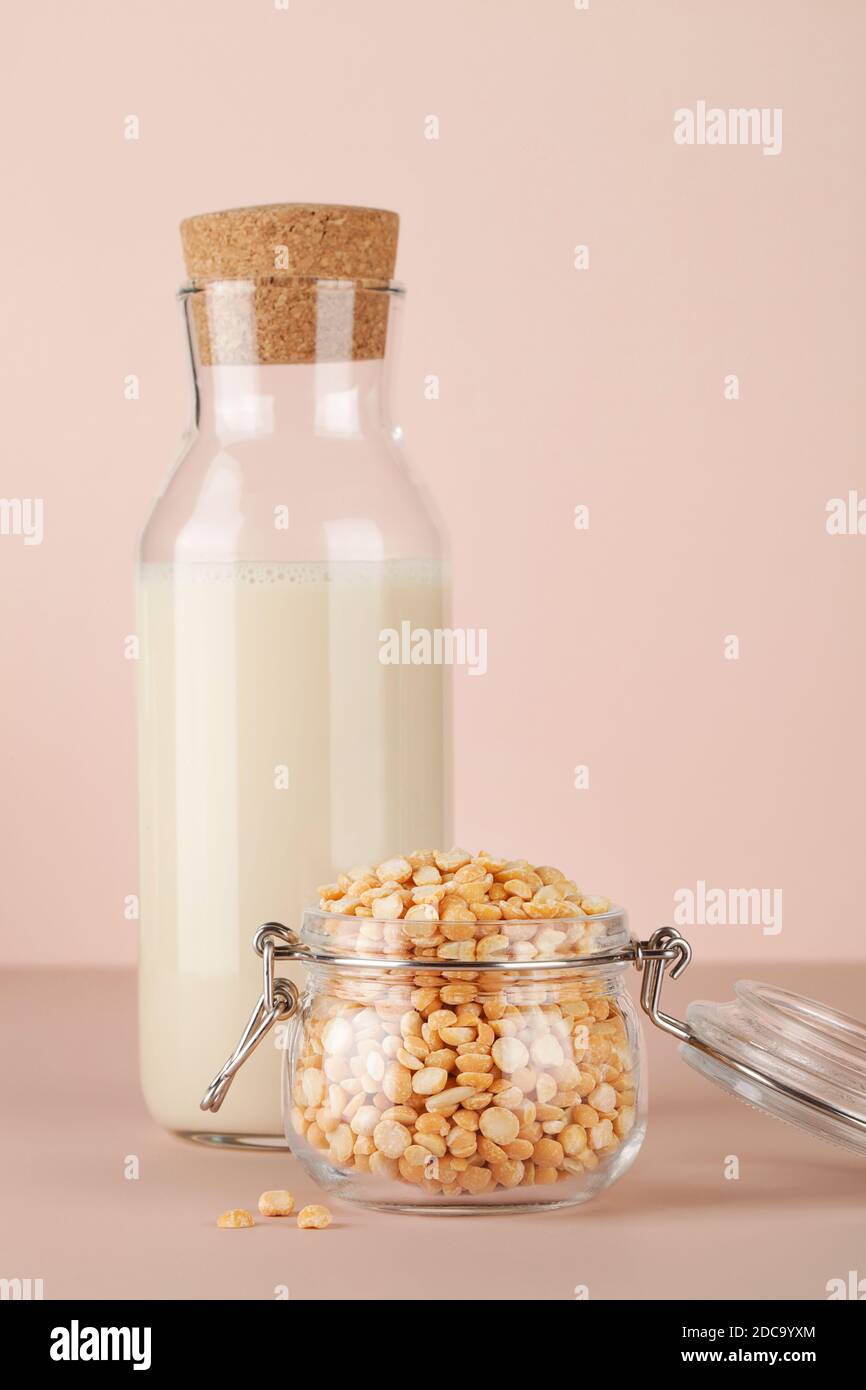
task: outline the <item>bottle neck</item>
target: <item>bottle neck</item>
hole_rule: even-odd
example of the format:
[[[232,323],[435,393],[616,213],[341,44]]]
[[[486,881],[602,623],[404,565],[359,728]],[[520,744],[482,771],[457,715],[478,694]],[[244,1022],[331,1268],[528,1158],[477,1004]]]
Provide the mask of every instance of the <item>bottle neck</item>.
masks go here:
[[[304,363],[300,364],[194,366],[196,423],[199,430],[213,435],[221,444],[270,436],[337,439],[363,438],[387,425],[384,358],[364,361]]]
[[[392,287],[341,281],[327,282],[300,276],[260,280],[217,282],[182,292],[193,371],[196,427],[213,434],[220,443],[273,435],[334,440],[364,437],[387,426],[386,383],[393,352],[395,310],[402,295]]]

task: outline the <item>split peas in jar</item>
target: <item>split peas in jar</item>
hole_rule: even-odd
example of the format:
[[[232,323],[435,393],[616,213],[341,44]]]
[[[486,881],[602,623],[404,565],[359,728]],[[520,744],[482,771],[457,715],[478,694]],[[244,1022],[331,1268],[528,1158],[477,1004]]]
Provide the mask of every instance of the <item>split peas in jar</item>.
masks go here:
[[[418,1200],[464,1202],[537,1187],[562,1187],[562,1200],[570,1200],[566,1184],[584,1184],[604,1166],[615,1162],[635,1126],[637,1085],[633,1041],[618,986],[590,964],[610,902],[583,893],[572,880],[551,867],[451,849],[394,856],[376,867],[358,866],[321,890],[319,931],[341,960],[340,966],[323,965],[303,1010],[291,1084],[290,1132],[318,1169],[384,1187],[397,1183]],[[365,959],[364,970],[345,963],[354,956]],[[544,962],[544,969],[520,970],[528,961]]]

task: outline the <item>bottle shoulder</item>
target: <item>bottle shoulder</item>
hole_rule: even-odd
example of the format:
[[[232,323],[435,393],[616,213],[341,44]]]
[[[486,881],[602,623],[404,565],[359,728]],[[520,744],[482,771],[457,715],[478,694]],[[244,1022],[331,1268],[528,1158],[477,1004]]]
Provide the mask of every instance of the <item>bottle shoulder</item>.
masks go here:
[[[443,529],[396,436],[385,431],[362,435],[286,438],[274,435],[225,441],[205,431],[191,434],[153,507],[141,539],[141,560],[165,563],[187,560],[295,561],[443,558]]]

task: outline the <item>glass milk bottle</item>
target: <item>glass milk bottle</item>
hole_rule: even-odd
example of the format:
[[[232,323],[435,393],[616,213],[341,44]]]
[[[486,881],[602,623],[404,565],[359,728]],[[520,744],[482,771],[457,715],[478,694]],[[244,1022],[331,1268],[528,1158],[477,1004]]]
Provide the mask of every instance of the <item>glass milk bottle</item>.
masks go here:
[[[226,1144],[281,1144],[280,1052],[268,1043],[242,1071],[227,1121],[199,1110],[201,1078],[236,1041],[237,1020],[260,985],[247,943],[257,924],[275,918],[293,921],[340,866],[375,863],[397,846],[450,844],[450,731],[444,667],[383,662],[388,633],[447,626],[447,582],[440,533],[401,455],[398,432],[387,420],[386,377],[402,290],[393,283],[398,217],[372,208],[277,204],[192,217],[181,228],[190,286],[181,292],[193,369],[194,420],[181,458],[157,501],[143,534],[138,571],[141,876],[140,1049],[143,1092],[153,1117],[173,1132]]]

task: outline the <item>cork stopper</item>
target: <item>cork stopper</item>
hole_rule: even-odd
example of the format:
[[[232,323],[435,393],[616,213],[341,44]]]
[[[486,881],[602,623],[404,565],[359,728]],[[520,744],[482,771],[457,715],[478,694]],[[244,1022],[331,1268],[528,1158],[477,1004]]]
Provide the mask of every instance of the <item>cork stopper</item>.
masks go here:
[[[276,204],[197,215],[180,224],[186,269],[194,292],[190,299],[200,361],[207,365],[362,360],[382,357],[385,352],[389,302],[387,288],[395,269],[399,217],[393,212],[370,208],[313,204]],[[342,285],[321,285],[321,281],[343,281]]]

